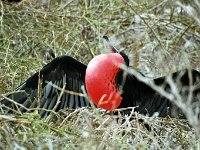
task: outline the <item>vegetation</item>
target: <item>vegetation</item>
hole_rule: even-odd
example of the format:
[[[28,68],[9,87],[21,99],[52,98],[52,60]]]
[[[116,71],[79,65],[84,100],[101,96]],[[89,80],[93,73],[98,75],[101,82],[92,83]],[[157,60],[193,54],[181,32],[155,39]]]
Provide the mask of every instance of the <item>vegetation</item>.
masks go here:
[[[128,1],[120,0],[105,1],[101,0],[73,0],[69,1],[63,0],[23,0],[18,3],[12,3],[0,2],[0,92],[0,96],[13,91],[23,81],[51,60],[52,56],[69,55],[77,59],[86,64],[94,56],[101,53],[104,48],[102,36],[106,34],[110,37],[115,46],[124,51],[130,56],[132,68],[139,70],[147,76],[152,78],[164,75],[188,67],[200,69],[200,21],[198,16],[200,16],[200,3],[196,0],[188,2],[184,1],[158,0],[145,1],[135,0]],[[46,118],[41,119],[36,112],[29,114],[18,114],[6,115],[1,112],[0,119],[0,149],[100,149],[198,149],[200,146],[199,131],[200,125],[195,127],[184,120],[180,120],[172,118],[165,118],[151,117],[147,117],[133,112],[132,116],[112,115],[105,111],[99,109],[83,108],[75,110],[63,110],[57,114],[53,114]]]

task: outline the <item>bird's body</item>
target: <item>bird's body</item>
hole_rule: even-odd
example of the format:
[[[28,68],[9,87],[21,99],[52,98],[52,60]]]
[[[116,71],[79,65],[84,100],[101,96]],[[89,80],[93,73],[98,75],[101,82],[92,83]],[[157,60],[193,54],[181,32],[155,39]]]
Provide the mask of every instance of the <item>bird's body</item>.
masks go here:
[[[101,106],[98,100],[100,96],[106,94],[109,98],[108,91],[113,96],[113,92],[116,102],[114,106],[102,106],[103,109],[112,110],[116,108],[137,107],[136,109],[139,113],[152,115],[156,112],[159,112],[159,116],[163,117],[169,114],[174,117],[172,113],[171,109],[178,108],[166,98],[162,96],[148,85],[139,80],[133,75],[127,73],[124,77],[124,71],[118,66],[113,69],[108,69],[110,66],[105,63],[101,63],[97,62],[97,69],[101,68],[101,74],[98,78],[93,78],[95,70],[91,71],[91,66],[95,62],[89,63],[88,67],[80,62],[68,56],[62,56],[56,58],[36,73],[29,78],[21,85],[17,88],[17,92],[9,95],[0,102],[3,107],[14,108],[23,112],[30,108],[41,107],[40,115],[43,117],[49,114],[48,110],[53,110],[58,111],[65,108],[74,108],[90,106],[90,103],[82,93],[81,86],[86,86],[88,94],[93,100],[97,107],[101,107]],[[161,77],[153,80],[156,85],[163,86],[166,90],[170,91],[168,86],[165,82],[165,77]],[[190,86],[188,73],[187,69],[183,76],[181,76],[180,81],[183,86]],[[121,56],[118,63],[123,63],[129,66],[129,59],[125,54],[121,52],[117,54]],[[192,69],[193,83],[195,84],[200,82],[200,73]],[[174,79],[180,77],[178,72],[172,75]],[[200,87],[193,92],[200,93]],[[13,104],[10,99],[22,105]],[[112,60],[112,55],[116,55],[112,53],[108,59]],[[102,88],[100,83],[106,81]],[[104,76],[103,80],[98,81],[102,76]],[[107,74],[107,78],[103,75],[103,74]],[[111,51],[115,50],[113,46]],[[104,65],[99,68],[98,65]],[[90,90],[94,90],[92,94]],[[109,90],[105,89],[111,87]],[[113,100],[113,97],[112,98],[108,100]],[[178,110],[176,114],[179,114]]]

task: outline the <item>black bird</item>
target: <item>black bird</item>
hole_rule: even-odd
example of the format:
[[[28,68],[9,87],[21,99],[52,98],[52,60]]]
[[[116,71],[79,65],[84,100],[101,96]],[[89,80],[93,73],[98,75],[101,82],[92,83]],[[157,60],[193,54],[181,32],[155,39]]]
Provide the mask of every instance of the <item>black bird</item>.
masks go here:
[[[87,66],[69,56],[63,56],[57,57],[39,71],[33,75],[17,88],[15,93],[8,95],[7,98],[2,99],[0,104],[4,107],[12,108],[24,112],[31,108],[41,107],[40,115],[43,117],[47,116],[50,112],[46,110],[53,110],[58,111],[65,108],[74,108],[90,106],[90,103],[82,93],[81,86],[85,85],[88,94],[96,106],[109,110],[112,110],[116,108],[137,107],[135,110],[143,114],[151,116],[156,112],[158,112],[160,117],[164,117],[168,115],[175,117],[177,116],[173,114],[175,107],[176,114],[184,115],[181,111],[179,112],[177,106],[161,95],[148,85],[139,80],[133,75],[128,73],[119,67],[117,63],[122,63],[129,67],[129,60],[127,55],[122,52],[120,52],[113,46],[111,46],[111,54],[103,54],[95,57]],[[172,74],[174,80],[180,77],[181,88],[183,88],[190,85],[188,73],[186,69],[184,73],[181,77],[178,72]],[[153,79],[154,83],[159,86],[163,86],[166,90],[170,92],[169,85],[165,82],[165,77]],[[192,70],[193,84],[200,84],[200,74],[198,71]],[[195,97],[200,93],[200,88],[194,89]],[[108,38],[104,35],[104,39],[108,40]],[[187,94],[186,90],[183,94]],[[22,104],[18,106],[16,103]]]

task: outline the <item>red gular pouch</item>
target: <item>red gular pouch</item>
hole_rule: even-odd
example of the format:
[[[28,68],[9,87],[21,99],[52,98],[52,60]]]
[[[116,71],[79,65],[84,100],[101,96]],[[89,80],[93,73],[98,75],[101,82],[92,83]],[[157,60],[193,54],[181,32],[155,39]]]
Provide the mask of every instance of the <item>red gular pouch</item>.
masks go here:
[[[87,67],[86,72],[85,80],[86,84],[86,88],[89,96],[92,100],[94,104],[98,107],[108,110],[113,110],[119,107],[120,103],[121,103],[122,99],[120,91],[117,86],[116,81],[116,77],[120,70],[119,65],[120,64],[124,63],[124,60],[122,56],[118,53],[112,53],[108,54],[102,54],[95,57],[90,61]]]

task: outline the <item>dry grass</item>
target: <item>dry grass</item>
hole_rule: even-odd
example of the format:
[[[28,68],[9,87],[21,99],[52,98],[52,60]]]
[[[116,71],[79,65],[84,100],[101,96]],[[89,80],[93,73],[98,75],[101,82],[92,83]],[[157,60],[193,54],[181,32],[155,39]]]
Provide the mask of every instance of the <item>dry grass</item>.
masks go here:
[[[85,1],[78,0],[66,1],[65,0],[55,1],[51,0],[46,3],[32,0],[26,0],[17,4],[9,4],[1,3],[0,24],[0,94],[11,91],[29,76],[43,67],[43,65],[51,60],[49,56],[52,52],[57,56],[66,54],[72,56],[84,63],[88,63],[89,60],[103,49],[102,36],[106,34],[117,44],[115,45],[128,53],[131,60],[131,65],[150,77],[156,77],[190,66],[199,70],[200,58],[200,36],[199,5],[197,1],[187,3],[183,1],[173,2],[169,0],[163,1],[156,0],[146,1],[133,0],[128,2],[121,0],[105,1],[101,0],[97,1],[93,0]],[[193,130],[186,121],[168,118],[162,119],[155,117],[149,118],[136,114],[130,117],[116,116],[110,115],[101,110],[93,110],[85,108],[74,111],[66,110],[57,115],[57,120],[50,118],[40,119],[37,114],[28,114],[8,116],[9,115],[0,115],[0,149],[7,149],[106,149],[198,149],[200,146],[200,141]],[[151,128],[150,132],[145,126],[145,123],[140,122],[141,117]],[[120,42],[115,42],[116,38]]]

